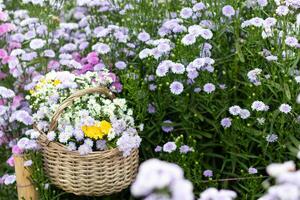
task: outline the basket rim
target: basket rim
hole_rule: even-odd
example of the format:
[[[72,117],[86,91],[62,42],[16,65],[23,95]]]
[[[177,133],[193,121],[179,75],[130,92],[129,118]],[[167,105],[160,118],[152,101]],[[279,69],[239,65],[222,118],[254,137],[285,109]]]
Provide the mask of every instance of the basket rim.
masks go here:
[[[74,156],[82,158],[95,158],[99,159],[100,158],[104,158],[112,156],[119,154],[123,154],[122,153],[118,148],[116,148],[100,151],[94,151],[88,154],[84,155],[80,155],[78,151],[71,151],[66,148],[66,145],[64,145],[55,141],[49,141],[45,133],[37,128],[36,126],[32,127],[41,134],[40,135],[38,139],[38,141],[42,147],[42,148],[55,149],[58,151]],[[135,151],[138,151],[138,149],[133,149],[130,154],[129,156],[133,155]],[[45,145],[41,145],[42,142]]]

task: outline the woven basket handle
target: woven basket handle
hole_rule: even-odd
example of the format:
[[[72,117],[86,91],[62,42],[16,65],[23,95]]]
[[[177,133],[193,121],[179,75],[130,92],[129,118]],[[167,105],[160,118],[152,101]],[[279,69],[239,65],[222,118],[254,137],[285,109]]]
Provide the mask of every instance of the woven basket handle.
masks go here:
[[[87,94],[97,93],[102,94],[109,98],[109,99],[113,100],[115,97],[110,91],[110,90],[104,87],[98,86],[100,87],[94,87],[81,90],[78,91],[71,95],[66,99],[62,102],[54,114],[51,120],[50,126],[49,128],[49,132],[55,130],[57,126],[57,122],[59,117],[60,117],[63,112],[65,108],[69,107],[73,102],[74,100],[83,96]]]

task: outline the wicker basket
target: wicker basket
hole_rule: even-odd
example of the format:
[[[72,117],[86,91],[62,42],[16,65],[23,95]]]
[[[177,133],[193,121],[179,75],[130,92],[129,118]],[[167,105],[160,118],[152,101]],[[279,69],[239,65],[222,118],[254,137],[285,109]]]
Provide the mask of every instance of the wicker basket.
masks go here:
[[[93,196],[101,196],[119,192],[129,186],[135,177],[136,175],[139,159],[138,150],[136,149],[131,152],[130,156],[124,157],[118,149],[114,149],[103,151],[98,151],[82,156],[76,151],[70,151],[62,144],[55,142],[50,142],[42,131],[38,130],[41,134],[38,140],[42,151],[45,171],[52,183],[66,192],[78,195]],[[55,129],[57,125],[57,121],[64,109],[72,104],[74,99],[78,98],[86,94],[97,93],[104,95],[112,100],[114,97],[107,88],[97,87],[78,91],[72,95],[63,102],[55,113],[52,119],[49,130],[50,131]]]

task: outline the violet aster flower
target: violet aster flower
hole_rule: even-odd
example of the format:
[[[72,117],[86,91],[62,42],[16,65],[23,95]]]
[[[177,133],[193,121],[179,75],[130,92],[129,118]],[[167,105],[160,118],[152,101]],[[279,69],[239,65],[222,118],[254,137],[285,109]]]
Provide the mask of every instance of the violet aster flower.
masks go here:
[[[268,5],[268,0],[257,0],[257,2],[260,7],[264,7]]]
[[[194,44],[196,41],[196,36],[193,34],[188,34],[184,36],[181,41],[183,45],[187,46],[190,45]]]
[[[96,148],[102,151],[102,150],[106,150],[107,149],[106,140],[98,140],[96,143]]]
[[[5,177],[4,183],[5,185],[9,185],[13,184],[16,180],[16,176],[14,175],[7,175],[9,176]]]
[[[4,87],[0,86],[0,96],[2,96],[4,98],[13,98],[15,95],[15,93],[11,90]]]
[[[240,114],[241,110],[240,106],[236,105],[235,106],[231,106],[229,109],[230,114],[234,115],[235,116]]]
[[[162,147],[158,145],[158,146],[155,147],[154,151],[157,152],[161,152],[162,151]]]
[[[233,7],[231,5],[227,5],[223,7],[222,10],[223,15],[229,18],[231,18],[234,14],[235,16],[235,11]]]
[[[149,87],[150,92],[151,91],[155,91],[157,88],[158,87],[154,84],[150,84]]]
[[[251,166],[248,170],[248,173],[251,174],[256,174],[258,172],[256,168],[252,167]]]
[[[286,104],[281,104],[279,108],[280,112],[287,114],[290,112],[291,112],[292,108],[290,105]]]
[[[180,150],[180,153],[185,154],[186,154],[194,149],[192,148],[187,145],[182,145],[179,150]]]
[[[275,134],[270,134],[266,136],[266,141],[270,143],[276,142],[278,140],[278,136]]]
[[[175,82],[171,83],[170,87],[171,93],[174,93],[172,94],[178,95],[182,93],[184,88],[182,83],[178,81],[173,81]]]
[[[289,12],[289,10],[287,6],[278,6],[276,10],[276,14],[280,16],[284,16],[288,14]]]
[[[205,170],[203,173],[204,176],[207,177],[212,177],[213,175],[213,171],[211,170]]]
[[[163,151],[169,153],[170,153],[176,150],[177,146],[176,146],[175,142],[168,142],[164,144],[163,147]]]
[[[143,31],[144,32],[140,32],[138,35],[138,39],[143,42],[145,42],[149,40],[150,40],[150,36],[147,32]]]
[[[214,92],[216,88],[214,84],[210,83],[206,83],[203,87],[204,92],[205,92],[209,94],[213,92],[213,90]]]
[[[221,124],[225,129],[230,127],[232,123],[232,120],[229,118],[224,118],[221,120]]]
[[[115,63],[116,68],[120,70],[122,70],[126,68],[127,66],[127,64],[126,63],[122,61],[119,61]]]
[[[193,14],[193,10],[191,8],[185,7],[187,8],[183,8],[180,13],[180,16],[185,19],[186,19],[190,18]]]
[[[196,87],[195,89],[194,87],[194,92],[197,93],[198,93],[202,90],[201,89],[200,87]]]
[[[154,105],[152,104],[148,104],[148,113],[152,114],[156,112],[156,109]]]
[[[290,37],[290,36],[285,39],[285,44],[291,47],[297,47],[298,43],[298,42],[297,38],[293,37]]]
[[[172,121],[170,120],[167,120],[163,121],[164,124],[166,124],[161,127],[164,132],[168,133],[172,131],[173,131],[174,127],[170,124],[172,124]],[[166,125],[168,124],[169,124],[171,125]]]

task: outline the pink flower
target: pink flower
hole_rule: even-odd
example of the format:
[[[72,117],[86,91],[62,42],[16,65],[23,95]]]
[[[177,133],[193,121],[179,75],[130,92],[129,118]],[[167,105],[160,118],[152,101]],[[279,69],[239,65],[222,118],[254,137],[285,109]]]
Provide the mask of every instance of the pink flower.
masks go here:
[[[22,44],[21,46],[21,43],[17,42],[11,42],[9,45],[9,51],[13,50],[11,49],[21,48]]]
[[[10,61],[11,57],[9,56],[5,56],[7,57],[2,58],[2,64],[6,64]]]
[[[14,159],[12,155],[6,162],[9,166],[14,167]]]
[[[12,149],[12,153],[18,155],[22,154],[23,152],[24,151],[17,146],[19,145],[14,145]]]
[[[60,66],[59,62],[54,60],[51,60],[48,64],[48,69],[51,70],[57,70]]]
[[[7,74],[3,72],[0,71],[0,80],[5,79],[7,76]]]
[[[0,11],[0,20],[2,21],[6,21],[8,18],[8,14],[6,12]]]
[[[119,82],[114,82],[112,85],[113,89],[115,89],[119,94],[122,90],[122,88],[123,88],[121,83]]]
[[[6,57],[7,57],[7,51],[3,49],[0,49],[0,58],[2,59]]]
[[[80,62],[81,58],[80,53],[76,52],[74,52],[73,54],[72,52],[72,57],[75,61]]]
[[[12,109],[15,109],[21,105],[21,103],[24,99],[22,95],[18,95],[14,97],[13,100],[12,105]]]
[[[7,33],[8,32],[9,32],[15,29],[15,26],[13,24],[9,23],[3,23],[5,24],[1,24],[0,27],[0,36],[1,36]]]
[[[88,56],[87,59],[88,63],[92,64],[93,65],[97,64],[99,62],[99,58],[96,56]]]

